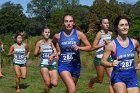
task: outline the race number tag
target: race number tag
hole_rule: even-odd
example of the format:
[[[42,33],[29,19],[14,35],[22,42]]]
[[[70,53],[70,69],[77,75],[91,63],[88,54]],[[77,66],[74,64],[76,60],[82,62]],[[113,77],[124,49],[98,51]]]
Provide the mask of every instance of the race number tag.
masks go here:
[[[48,59],[51,54],[52,53],[48,53],[44,52],[42,54],[42,58],[44,59]]]
[[[24,60],[25,56],[23,55],[17,55],[17,60]]]
[[[120,63],[121,69],[129,69],[133,68],[133,64],[132,66],[133,62],[133,60],[127,60],[129,61],[122,62]]]
[[[73,59],[72,54],[67,54],[69,55],[63,55],[63,58],[65,61],[68,60],[66,61],[71,60]]]
[[[67,54],[61,54],[63,61],[64,62],[69,62],[75,59],[74,58],[75,53],[69,53]]]

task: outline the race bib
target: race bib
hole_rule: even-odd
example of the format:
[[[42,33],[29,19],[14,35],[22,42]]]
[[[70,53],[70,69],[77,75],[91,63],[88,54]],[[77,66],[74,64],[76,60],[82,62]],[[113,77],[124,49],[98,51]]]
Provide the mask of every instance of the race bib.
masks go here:
[[[61,62],[69,62],[75,59],[74,58],[75,53],[70,53],[66,54],[61,54],[62,58],[63,61]]]
[[[43,60],[44,59],[48,59],[51,54],[52,53],[43,52],[42,55]]]
[[[17,55],[16,58],[18,60],[24,60],[25,56],[26,55]]]
[[[125,70],[130,69],[134,67],[133,65],[133,61],[135,60],[128,60],[120,62],[120,69],[124,69]]]

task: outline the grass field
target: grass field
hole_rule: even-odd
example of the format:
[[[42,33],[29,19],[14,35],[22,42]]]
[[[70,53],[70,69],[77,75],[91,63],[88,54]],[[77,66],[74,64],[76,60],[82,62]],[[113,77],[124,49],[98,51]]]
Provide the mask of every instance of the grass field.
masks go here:
[[[27,72],[27,76],[26,80],[21,80],[21,93],[45,93],[43,92],[44,90],[44,83],[40,74],[38,64],[34,62],[30,62],[32,61],[28,62]],[[77,93],[108,93],[108,89],[107,85],[108,87],[107,78],[105,74],[104,82],[101,84],[95,84],[93,89],[89,90],[87,87],[88,82],[89,80],[92,76],[96,76],[95,70],[94,69],[90,69],[85,67],[82,67],[81,71],[81,75],[78,82],[77,87]],[[13,70],[12,65],[6,65],[8,66],[3,66],[3,70],[4,76],[1,80],[0,78],[0,93],[15,93],[15,75]],[[51,89],[50,93],[65,93],[65,89],[66,90],[64,85],[60,78],[59,79],[59,83],[57,87]],[[138,76],[139,77],[140,79],[140,76]],[[138,73],[140,73],[139,71]]]
[[[21,80],[21,93],[43,93],[44,85],[44,83],[40,74],[38,66],[28,66],[27,69],[27,76],[26,80]],[[87,87],[88,80],[92,75],[96,75],[95,74],[94,72],[89,70],[86,68],[82,68],[81,71],[81,75],[77,85],[77,93],[108,93],[107,90],[107,84],[106,77],[104,83],[102,85],[96,84],[93,90],[88,90]],[[0,78],[0,93],[15,93],[15,76],[12,66],[4,66],[3,69],[4,76],[1,80]],[[65,87],[63,83],[59,77],[59,82],[58,87],[54,88],[53,87],[50,93],[65,93]],[[101,88],[102,86],[102,90]]]

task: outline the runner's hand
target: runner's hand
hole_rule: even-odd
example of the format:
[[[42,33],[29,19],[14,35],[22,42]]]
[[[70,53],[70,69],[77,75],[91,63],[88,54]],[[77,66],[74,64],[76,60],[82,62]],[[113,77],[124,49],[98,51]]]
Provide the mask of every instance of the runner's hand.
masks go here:
[[[115,66],[118,66],[119,63],[118,58],[115,60],[114,61],[112,64],[113,68]]]
[[[70,47],[76,51],[79,50],[79,46],[75,44],[74,44]]]

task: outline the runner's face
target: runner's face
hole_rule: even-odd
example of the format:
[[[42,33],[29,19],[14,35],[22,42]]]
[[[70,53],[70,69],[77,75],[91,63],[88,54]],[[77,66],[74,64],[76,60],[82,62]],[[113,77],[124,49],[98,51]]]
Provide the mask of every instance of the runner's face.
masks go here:
[[[17,43],[21,44],[22,42],[22,36],[20,35],[16,37],[18,38],[16,39]]]
[[[102,29],[104,30],[108,30],[109,28],[109,20],[107,19],[102,19],[101,26]]]
[[[128,21],[125,19],[121,19],[118,25],[118,34],[125,35],[129,34],[128,33],[129,27]]]
[[[73,27],[75,24],[72,16],[67,15],[67,16],[64,17],[64,23],[65,29],[70,31],[71,29],[72,31]]]
[[[45,39],[48,39],[50,36],[50,29],[44,29],[43,35]]]

